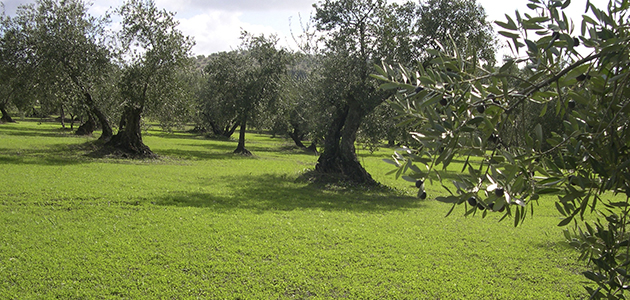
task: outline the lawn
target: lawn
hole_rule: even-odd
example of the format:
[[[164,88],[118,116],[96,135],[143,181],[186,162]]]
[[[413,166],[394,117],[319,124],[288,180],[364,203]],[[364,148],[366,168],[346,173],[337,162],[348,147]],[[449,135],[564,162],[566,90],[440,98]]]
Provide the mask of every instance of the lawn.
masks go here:
[[[463,217],[463,206],[445,219],[450,206],[432,199],[444,193],[437,185],[427,187],[430,196],[425,201],[413,197],[417,191],[409,183],[386,174],[393,167],[381,161],[392,153],[392,149],[383,149],[375,153],[360,151],[361,161],[374,178],[394,189],[369,191],[346,188],[317,188],[297,179],[305,169],[313,168],[318,157],[293,148],[288,140],[249,133],[247,146],[256,156],[247,158],[231,154],[237,142],[212,140],[191,134],[150,131],[144,135],[144,142],[161,157],[157,160],[140,161],[90,158],[85,143],[95,138],[75,137],[55,123],[24,120],[16,124],[0,124],[0,268],[0,299],[439,299],[573,299],[583,297],[583,264],[576,262],[578,253],[564,242],[558,223],[561,219],[554,207],[552,198],[542,198],[533,217],[516,229],[510,221],[498,223],[499,215]]]

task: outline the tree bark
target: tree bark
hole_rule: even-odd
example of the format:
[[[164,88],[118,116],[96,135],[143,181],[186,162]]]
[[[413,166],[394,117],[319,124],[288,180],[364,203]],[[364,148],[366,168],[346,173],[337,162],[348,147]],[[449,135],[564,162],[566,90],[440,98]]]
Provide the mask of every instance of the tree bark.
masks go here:
[[[2,113],[2,117],[0,118],[0,122],[5,123],[15,123],[15,122],[12,118],[8,112],[6,108],[6,104],[4,103],[0,103],[0,112]]]
[[[218,125],[214,122],[210,121],[209,124],[211,128],[214,135],[218,136],[222,136],[227,138],[231,137],[238,127],[239,126],[239,122],[235,122],[235,123],[231,125],[229,124],[224,127],[222,127]]]
[[[62,128],[66,129],[65,122],[65,113],[64,109],[63,104],[60,103],[60,120]]]
[[[88,120],[84,123],[80,125],[75,133],[77,135],[83,136],[87,136],[91,135],[96,128],[96,123],[91,113],[88,112]]]
[[[377,183],[365,169],[361,165],[356,155],[354,144],[356,140],[356,135],[365,113],[358,102],[350,102],[337,110],[336,115],[333,121],[329,126],[324,145],[324,149],[322,154],[319,158],[316,167],[317,172],[334,176],[339,176],[344,181],[366,185],[376,185]]]
[[[291,125],[293,128],[293,130],[288,132],[289,137],[293,140],[296,145],[297,146],[303,149],[307,148],[306,147],[302,142],[302,140],[304,136],[305,135],[300,132],[299,125],[297,124],[291,124]]]
[[[93,115],[97,118],[99,123],[101,127],[102,133],[98,140],[102,142],[108,142],[113,136],[113,132],[110,124],[108,120],[106,115],[100,110],[94,102],[90,93],[84,91],[85,101]]]
[[[157,158],[157,155],[151,151],[149,147],[144,144],[141,135],[141,114],[144,108],[140,107],[127,107],[121,118],[121,126],[119,132],[108,141],[105,145],[105,147],[111,147],[114,149],[122,152],[121,156],[129,158]]]
[[[239,154],[247,156],[251,156],[252,154],[250,151],[245,148],[245,135],[247,123],[247,115],[248,114],[244,113],[241,119],[240,126],[239,139],[237,147],[235,151],[234,152],[235,154]]]
[[[231,128],[225,128],[227,129],[224,134],[224,136],[228,138],[232,136],[236,130],[237,126],[238,128],[238,123],[235,122],[235,124],[233,124]]]
[[[312,141],[311,144],[305,149],[309,152],[311,152],[316,155],[318,155],[319,154],[317,150],[317,145],[316,141]]]

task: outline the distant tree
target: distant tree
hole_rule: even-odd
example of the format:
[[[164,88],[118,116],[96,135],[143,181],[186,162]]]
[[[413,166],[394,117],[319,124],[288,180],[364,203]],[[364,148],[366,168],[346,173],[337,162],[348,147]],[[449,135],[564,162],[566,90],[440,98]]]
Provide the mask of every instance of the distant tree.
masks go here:
[[[216,136],[229,137],[235,132],[239,125],[236,101],[243,91],[240,87],[240,82],[242,74],[242,69],[247,66],[244,57],[239,51],[214,53],[208,57],[207,64],[204,68],[204,75],[200,92],[198,97],[199,115],[202,126],[210,131]]]
[[[124,109],[119,126],[119,131],[105,146],[121,151],[126,155],[133,157],[155,157],[154,153],[142,142],[141,127],[142,116],[144,112],[164,112],[162,108],[170,111],[174,102],[190,96],[188,86],[180,75],[187,68],[191,66],[189,57],[193,42],[190,38],[185,36],[175,27],[179,24],[174,20],[174,14],[165,10],[159,10],[152,0],[128,0],[118,10],[122,18],[119,39],[123,50],[123,67],[119,86],[124,103]]]
[[[215,131],[232,133],[235,129],[234,125],[230,125],[231,120],[236,120],[240,129],[238,145],[234,153],[246,155],[252,155],[245,147],[245,136],[248,123],[258,116],[261,110],[272,102],[279,100],[281,84],[280,78],[286,74],[287,56],[285,51],[277,48],[277,41],[276,37],[254,36],[244,32],[242,36],[242,42],[241,49],[230,52],[218,54],[210,60],[205,70],[208,77],[209,104],[210,108],[215,107],[215,111],[208,109],[207,115],[214,114],[210,121],[224,120],[223,124],[219,126],[212,125]]]
[[[288,68],[287,76],[283,77],[282,90],[282,95],[278,107],[273,110],[274,118],[270,118],[276,129],[277,133],[285,134],[294,141],[297,147],[311,151],[316,152],[317,141],[322,139],[322,125],[327,123],[327,114],[322,114],[317,102],[319,76],[319,56],[302,53],[292,53],[291,63]],[[310,139],[311,143],[308,147],[303,143],[306,139]]]
[[[413,43],[422,49],[430,48],[435,49],[442,49],[453,52],[457,49],[461,52],[468,51],[468,55],[476,57],[490,65],[495,64],[495,50],[497,46],[491,25],[486,19],[485,9],[475,0],[422,0],[418,9],[415,27],[417,38]],[[420,50],[420,58],[426,63],[432,57],[430,53]]]

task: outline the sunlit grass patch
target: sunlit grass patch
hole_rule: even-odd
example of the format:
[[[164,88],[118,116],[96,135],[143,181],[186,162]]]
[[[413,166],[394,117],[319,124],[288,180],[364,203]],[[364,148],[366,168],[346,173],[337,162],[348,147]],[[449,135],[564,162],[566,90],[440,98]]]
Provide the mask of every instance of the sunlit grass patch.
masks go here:
[[[248,133],[254,158],[232,155],[237,142],[229,140],[212,140],[186,133],[166,134],[149,130],[144,142],[161,157],[156,160],[136,161],[90,158],[81,145],[90,139],[55,132],[57,124],[22,122],[0,126],[0,163],[3,173],[0,190],[0,299],[111,299],[115,298],[138,299],[217,299],[306,299],[355,298],[372,299],[547,299],[578,298],[582,293],[582,265],[574,261],[578,253],[567,246],[556,223],[561,219],[550,201],[542,201],[533,218],[517,229],[509,222],[498,223],[499,215],[464,217],[460,209],[447,218],[443,217],[451,206],[430,199],[443,192],[438,186],[427,186],[432,196],[424,201],[417,199],[411,183],[385,175],[392,167],[380,161],[391,154],[392,149],[382,149],[376,154],[360,151],[361,161],[377,180],[396,189],[363,190],[352,188],[317,188],[297,179],[304,169],[313,168],[318,157],[298,150],[291,150],[287,140]]]

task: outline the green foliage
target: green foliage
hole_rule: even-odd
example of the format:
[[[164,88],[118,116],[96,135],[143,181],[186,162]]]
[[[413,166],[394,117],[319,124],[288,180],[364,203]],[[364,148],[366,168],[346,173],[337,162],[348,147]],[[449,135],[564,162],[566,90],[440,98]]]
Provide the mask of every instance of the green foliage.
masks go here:
[[[461,216],[439,218],[449,206],[436,201],[421,201],[409,196],[417,189],[404,181],[396,181],[387,175],[388,167],[379,161],[386,151],[371,154],[360,150],[360,159],[377,180],[400,189],[400,194],[379,190],[367,191],[332,187],[321,189],[295,180],[304,168],[313,167],[316,157],[300,151],[286,150],[289,141],[253,134],[249,136],[250,148],[258,154],[253,159],[231,154],[235,141],[217,141],[179,132],[172,134],[150,130],[144,134],[145,141],[162,158],[158,160],[131,161],[111,158],[97,160],[86,155],[85,142],[95,139],[74,136],[59,130],[57,124],[29,120],[0,126],[0,165],[5,175],[0,184],[0,298],[15,299],[44,298],[84,298],[89,299],[234,298],[279,299],[303,298],[404,299],[550,299],[579,298],[581,266],[569,259],[579,255],[556,237],[558,214],[553,206],[542,204],[536,218],[518,228]],[[439,186],[426,185],[430,198],[441,195]],[[463,162],[453,161],[451,173],[454,177]]]
[[[442,47],[447,51],[456,51],[452,47],[456,47],[461,51],[467,50],[473,55],[489,64],[494,66],[496,43],[491,25],[486,19],[485,9],[475,0],[425,0],[420,2],[417,14],[417,20],[415,26],[417,30],[417,39],[414,43],[417,47],[438,49]],[[431,53],[422,53],[424,60],[431,57]]]
[[[32,103],[32,98],[30,97],[30,76],[33,72],[32,66],[28,64],[24,58],[29,58],[32,54],[27,49],[25,45],[26,39],[19,27],[12,19],[5,15],[4,10],[0,16],[0,108],[4,110],[8,107],[13,106],[25,111]],[[4,114],[3,110],[3,118],[5,118]]]
[[[628,198],[630,194],[630,143],[630,130],[628,116],[630,85],[628,50],[629,36],[628,1],[611,1],[604,12],[588,2],[587,9],[596,19],[584,15],[578,35],[562,10],[571,2],[551,1],[545,4],[532,0],[528,6],[537,12],[533,15],[516,13],[516,21],[508,16],[507,22],[496,22],[504,29],[498,33],[512,40],[511,47],[519,57],[506,60],[500,68],[480,67],[476,56],[452,49],[447,53],[433,51],[435,58],[427,68],[420,66],[412,70],[384,65],[376,77],[385,81],[381,88],[397,90],[397,99],[390,104],[418,127],[412,135],[422,145],[416,149],[405,149],[394,155],[395,162],[400,168],[397,176],[410,169],[412,178],[425,178],[433,172],[451,195],[437,200],[467,207],[467,199],[474,196],[480,205],[465,210],[467,215],[483,209],[483,215],[505,208],[503,218],[513,218],[515,226],[521,224],[543,196],[548,194],[557,195],[557,209],[565,217],[560,226],[583,220],[586,212],[597,212],[603,219],[596,229],[579,236],[585,246],[593,249],[589,257],[596,271],[585,273],[586,277],[599,285],[597,289],[587,288],[592,298],[621,299],[628,285],[625,273],[630,260],[626,254],[628,244],[626,235]],[[528,102],[540,106],[540,116],[550,110],[563,120],[563,131],[553,132],[539,124],[517,145],[505,143],[499,133],[518,119],[515,113]],[[444,172],[457,157],[464,157],[466,161],[450,189],[445,182]],[[516,65],[523,66],[527,72],[516,73],[510,71]],[[480,164],[469,163],[480,158]],[[619,195],[615,197],[603,197],[607,194]]]
[[[20,6],[15,17],[9,21],[6,38],[15,37],[19,42],[11,43],[9,49],[14,52],[10,58],[14,67],[19,65],[20,70],[11,75],[13,82],[21,83],[24,87],[13,91],[17,91],[16,95],[22,102],[20,108],[25,109],[29,106],[33,106],[36,100],[46,113],[56,112],[60,107],[65,107],[76,114],[81,114],[100,106],[113,106],[111,102],[119,103],[118,98],[95,96],[102,93],[103,84],[108,81],[115,68],[112,63],[113,54],[106,27],[109,23],[109,15],[105,14],[101,19],[88,14],[89,4],[79,0],[60,1],[50,0],[39,0],[32,4]],[[91,94],[90,100],[86,98],[85,94]]]
[[[128,0],[118,11],[122,17],[122,27],[119,33],[123,54],[122,58],[124,65],[119,85],[126,107],[140,107],[148,116],[159,117],[163,119],[174,119],[188,117],[179,113],[187,110],[186,106],[190,105],[186,100],[191,99],[189,84],[185,80],[185,74],[192,67],[189,55],[194,42],[177,29],[178,22],[174,18],[174,13],[158,9],[152,0]]]
[[[287,76],[282,77],[281,88],[281,96],[272,108],[267,111],[268,117],[264,118],[273,124],[269,126],[274,134],[281,134],[290,136],[299,147],[307,147],[301,142],[307,139],[311,140],[311,145],[315,145],[317,141],[323,139],[325,127],[329,122],[330,115],[320,103],[318,98],[322,93],[322,88],[318,85],[321,80],[321,56],[301,53],[290,53],[290,63],[287,69]]]

